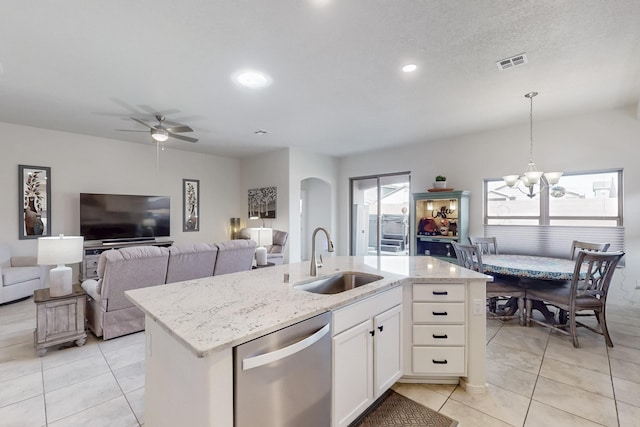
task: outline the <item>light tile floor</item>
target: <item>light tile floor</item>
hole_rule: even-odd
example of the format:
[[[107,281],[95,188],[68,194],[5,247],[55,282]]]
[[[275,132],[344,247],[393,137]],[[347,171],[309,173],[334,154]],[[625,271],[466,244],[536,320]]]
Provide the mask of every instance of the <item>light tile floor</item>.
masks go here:
[[[487,321],[487,369],[488,393],[481,395],[470,395],[453,385],[395,384],[395,390],[460,422],[459,427],[530,426],[601,426],[640,427],[640,307],[609,306],[609,324],[615,348],[606,348],[603,337],[582,328],[578,329],[581,349],[574,349],[569,337],[551,332],[539,326],[522,328],[515,322]],[[22,427],[61,426],[144,426],[144,334],[138,333],[107,341],[97,339],[91,335],[83,347],[68,346],[60,349],[52,349],[42,358],[36,356],[33,345],[33,331],[35,327],[35,306],[30,299],[0,307],[0,426]]]

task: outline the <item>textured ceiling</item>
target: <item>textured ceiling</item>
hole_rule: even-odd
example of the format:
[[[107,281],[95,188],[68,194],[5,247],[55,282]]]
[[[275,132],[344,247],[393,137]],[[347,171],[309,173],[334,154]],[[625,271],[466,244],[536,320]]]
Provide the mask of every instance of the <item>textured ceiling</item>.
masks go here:
[[[528,107],[524,94],[533,90],[540,92],[534,103],[534,117],[541,119],[638,104],[640,97],[640,0],[535,1],[329,0],[114,0],[106,1],[86,0],[44,1],[4,0],[0,20],[0,121],[141,143],[152,144],[149,133],[121,133],[114,129],[145,129],[128,117],[150,118],[155,110],[192,127],[198,144],[171,140],[170,147],[229,156],[254,154],[282,147],[296,147],[320,153],[340,156],[383,147],[433,141],[440,138],[528,122]],[[233,84],[231,74],[243,68],[262,69],[273,78],[272,86],[253,91]],[[528,54],[528,65],[500,72],[495,61],[524,52]],[[399,70],[406,63],[418,64],[418,71],[408,74]],[[265,135],[254,135],[259,128],[270,132]]]

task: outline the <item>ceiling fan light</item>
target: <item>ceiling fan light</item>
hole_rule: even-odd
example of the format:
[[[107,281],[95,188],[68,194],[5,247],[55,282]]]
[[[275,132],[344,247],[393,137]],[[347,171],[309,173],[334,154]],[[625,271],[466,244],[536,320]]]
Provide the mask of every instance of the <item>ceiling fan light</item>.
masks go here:
[[[167,140],[169,136],[168,131],[164,129],[157,129],[151,132],[151,134],[153,139],[158,142],[163,142]]]

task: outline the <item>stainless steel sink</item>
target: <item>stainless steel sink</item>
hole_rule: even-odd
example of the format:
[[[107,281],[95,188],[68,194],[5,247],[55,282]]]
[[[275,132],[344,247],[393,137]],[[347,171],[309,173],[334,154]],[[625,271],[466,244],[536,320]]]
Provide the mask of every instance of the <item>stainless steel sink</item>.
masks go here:
[[[319,278],[312,281],[302,283],[294,285],[295,288],[314,293],[321,294],[335,294],[356,288],[363,285],[377,281],[384,278],[382,276],[357,272],[342,272],[334,275]]]

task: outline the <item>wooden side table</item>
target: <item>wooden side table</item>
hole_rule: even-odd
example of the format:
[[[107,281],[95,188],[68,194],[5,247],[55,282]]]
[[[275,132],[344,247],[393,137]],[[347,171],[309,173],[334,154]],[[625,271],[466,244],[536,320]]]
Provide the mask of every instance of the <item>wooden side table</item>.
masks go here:
[[[49,288],[34,290],[34,300],[36,307],[37,326],[34,332],[34,339],[37,355],[41,357],[47,352],[48,347],[68,342],[75,341],[76,345],[81,346],[85,344],[87,336],[85,326],[86,294],[79,284],[73,284],[72,294],[56,297],[50,296]]]

